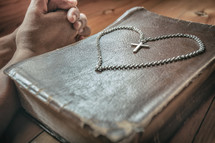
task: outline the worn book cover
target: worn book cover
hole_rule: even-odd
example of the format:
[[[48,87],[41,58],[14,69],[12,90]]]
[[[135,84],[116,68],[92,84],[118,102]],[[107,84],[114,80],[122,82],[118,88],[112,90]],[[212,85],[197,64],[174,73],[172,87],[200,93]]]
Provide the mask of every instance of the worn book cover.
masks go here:
[[[140,29],[145,37],[156,37],[164,35],[169,35],[178,33],[195,35],[203,42],[206,49],[203,53],[174,62],[167,62],[153,66],[146,66],[143,68],[133,69],[109,70],[101,72],[95,71],[98,58],[97,38],[101,33],[96,34],[86,39],[74,44],[24,61],[12,66],[5,71],[15,82],[20,93],[20,97],[24,109],[31,115],[52,131],[59,135],[67,141],[76,143],[91,142],[118,142],[122,143],[129,142],[166,142],[171,136],[180,126],[189,115],[207,96],[214,84],[210,78],[214,70],[215,40],[215,26],[183,21],[162,16],[152,13],[141,7],[137,7],[129,10],[125,13],[112,24],[105,29],[107,30],[115,27],[124,26],[132,26]],[[164,60],[170,58],[188,54],[199,49],[198,42],[190,38],[176,37],[147,42],[148,48],[141,48],[137,53],[133,53],[134,47],[130,43],[138,43],[139,39],[138,33],[131,30],[117,30],[103,35],[99,42],[103,61],[101,66],[114,65],[133,65],[150,62]],[[207,87],[207,92],[198,91],[202,86]]]

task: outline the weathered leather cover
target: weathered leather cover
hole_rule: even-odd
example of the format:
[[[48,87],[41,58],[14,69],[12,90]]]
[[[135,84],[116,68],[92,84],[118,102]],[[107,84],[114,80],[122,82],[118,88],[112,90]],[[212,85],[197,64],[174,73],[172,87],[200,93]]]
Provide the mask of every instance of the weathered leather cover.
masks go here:
[[[118,26],[134,26],[142,30],[146,37],[155,37],[161,35],[179,33],[186,33],[196,35],[202,40],[206,47],[205,53],[187,60],[144,69],[130,70],[95,72],[95,68],[97,61],[96,39],[98,34],[92,36],[75,44],[26,60],[11,67],[5,71],[15,82],[20,92],[20,96],[23,106],[27,112],[70,142],[133,142],[165,142],[176,130],[190,113],[201,103],[204,98],[205,94],[196,92],[211,74],[214,70],[215,40],[215,27],[208,25],[183,21],[162,16],[156,14],[148,11],[141,7],[137,7],[129,10],[111,25],[107,28]],[[122,30],[116,31],[104,36],[101,40],[101,46],[104,65],[115,64],[123,64],[147,62],[156,60],[160,60],[178,55],[185,54],[198,49],[197,43],[189,39],[176,38],[147,43],[150,45],[150,49],[142,49],[136,54],[132,54],[133,48],[130,47],[130,43],[138,40],[138,34],[130,31]],[[208,84],[208,88],[215,84]]]

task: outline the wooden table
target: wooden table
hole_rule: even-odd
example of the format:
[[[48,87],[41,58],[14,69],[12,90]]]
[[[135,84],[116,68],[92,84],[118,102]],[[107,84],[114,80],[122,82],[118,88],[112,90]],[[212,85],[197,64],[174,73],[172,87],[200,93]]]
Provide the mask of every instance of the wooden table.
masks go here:
[[[203,23],[208,24],[215,25],[215,0],[203,0],[205,1],[197,0],[149,0],[105,0],[89,0],[91,1],[83,0],[79,0],[79,7],[81,11],[87,15],[88,19],[88,23],[92,30],[92,35],[100,31],[113,22],[121,15],[127,10],[135,6],[143,6],[147,9],[156,13],[166,16],[179,19]],[[189,143],[193,142],[196,143],[201,142],[208,143],[215,142],[215,100],[215,94],[214,90],[209,99],[205,102],[185,121],[183,125],[172,138],[169,142],[174,143]],[[5,142],[12,142],[16,143],[18,142],[25,143],[23,142],[44,143],[58,143],[58,141],[47,133],[47,132],[37,125],[27,116],[21,111],[16,115],[13,121],[8,128],[4,137]],[[22,21],[28,5],[30,1],[24,0],[8,0],[6,1],[0,1],[0,37],[9,33],[19,26]]]

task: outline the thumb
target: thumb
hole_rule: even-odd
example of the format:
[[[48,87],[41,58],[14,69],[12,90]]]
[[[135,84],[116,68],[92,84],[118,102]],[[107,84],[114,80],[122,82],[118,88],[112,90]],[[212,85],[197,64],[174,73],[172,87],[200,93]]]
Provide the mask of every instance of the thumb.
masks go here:
[[[47,8],[48,0],[31,0],[30,7],[29,5],[30,9],[35,9],[43,13],[47,13],[48,11],[48,6]]]

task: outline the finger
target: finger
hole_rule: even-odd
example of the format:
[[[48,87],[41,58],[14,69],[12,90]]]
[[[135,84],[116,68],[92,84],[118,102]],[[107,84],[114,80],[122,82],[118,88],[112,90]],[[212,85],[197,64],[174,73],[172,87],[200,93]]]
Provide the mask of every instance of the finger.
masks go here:
[[[55,11],[60,9],[61,10],[67,10],[73,7],[77,6],[77,0],[50,0],[48,4],[48,11]]]
[[[52,12],[48,13],[45,15],[44,16],[48,22],[49,19],[51,22],[56,22],[57,23],[66,21],[65,20],[69,23],[67,19],[67,12],[62,10],[58,10],[60,11]],[[52,23],[54,24],[56,23]]]
[[[77,40],[75,41],[77,41],[81,40],[90,35],[91,31],[91,29],[87,26],[85,27],[84,28],[83,32],[77,35],[75,39]]]
[[[48,8],[47,7],[48,0],[31,0],[30,7],[29,5],[28,12],[32,10],[38,10],[38,11],[43,13],[47,13],[48,9],[47,11]]]
[[[90,35],[91,33],[91,29],[87,26],[86,25],[83,29],[83,32],[82,32],[78,34],[84,37],[86,37]]]
[[[79,21],[77,21],[73,24],[73,28],[78,31],[80,30],[82,24],[81,21],[77,20]]]
[[[80,16],[80,18],[78,22],[82,23],[80,24],[82,25],[78,28],[80,29],[75,29],[78,30],[80,34],[81,33],[85,30],[82,28],[86,27],[87,23],[87,18],[85,14],[81,13]]]
[[[77,7],[73,7],[72,9],[71,7],[67,13],[67,18],[71,23],[75,23],[80,17],[80,13],[78,8]]]
[[[78,35],[75,37],[75,40],[76,42],[81,40],[84,39],[84,36]]]
[[[44,22],[51,23],[52,23],[52,29],[46,30],[49,32],[53,34],[53,35],[56,34],[61,33],[63,30],[64,32],[63,36],[64,35],[62,38],[62,34],[58,36],[61,36],[61,40],[63,38],[65,40],[70,42],[67,44],[70,44],[76,41],[75,37],[77,36],[78,32],[73,28],[71,23],[67,20],[67,12],[62,10],[60,11],[52,12],[45,15],[44,18],[47,20]]]

